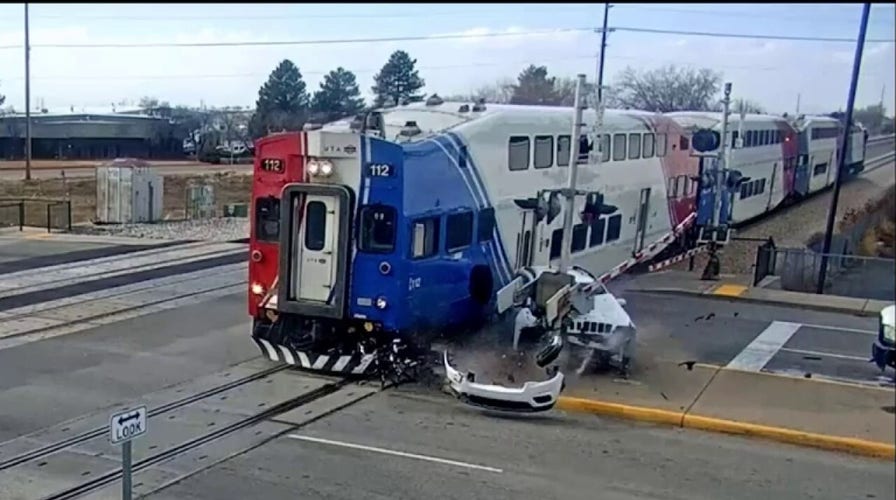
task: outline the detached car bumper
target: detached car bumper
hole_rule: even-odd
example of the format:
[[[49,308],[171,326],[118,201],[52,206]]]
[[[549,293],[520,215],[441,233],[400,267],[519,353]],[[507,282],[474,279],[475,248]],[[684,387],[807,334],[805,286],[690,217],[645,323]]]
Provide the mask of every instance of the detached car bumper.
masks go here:
[[[555,406],[561,392],[565,386],[563,374],[558,371],[548,380],[539,382],[527,382],[521,387],[516,388],[477,383],[472,372],[465,375],[455,369],[449,364],[447,351],[443,356],[446,375],[450,389],[460,400],[477,407],[494,410],[521,412],[537,412],[548,411]]]

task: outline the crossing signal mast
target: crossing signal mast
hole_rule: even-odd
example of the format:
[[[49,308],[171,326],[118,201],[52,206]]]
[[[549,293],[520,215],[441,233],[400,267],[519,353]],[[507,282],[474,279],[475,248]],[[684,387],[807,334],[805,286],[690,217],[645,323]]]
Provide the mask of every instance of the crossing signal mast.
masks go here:
[[[703,273],[703,279],[715,279],[721,271],[717,251],[729,243],[732,231],[729,224],[731,219],[732,196],[739,188],[740,184],[749,180],[738,171],[729,169],[731,151],[742,144],[742,133],[738,134],[738,139],[732,143],[728,128],[729,122],[731,83],[725,83],[724,90],[721,132],[709,129],[698,129],[692,136],[692,145],[696,156],[700,158],[700,189],[696,225],[698,229],[698,244],[708,244],[709,259]],[[743,107],[740,124],[743,125]]]

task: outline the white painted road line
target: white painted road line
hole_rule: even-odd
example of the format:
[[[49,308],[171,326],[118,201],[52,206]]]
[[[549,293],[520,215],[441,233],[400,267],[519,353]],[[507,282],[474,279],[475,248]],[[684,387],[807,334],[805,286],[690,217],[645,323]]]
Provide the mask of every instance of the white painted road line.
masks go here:
[[[808,324],[802,324],[803,327],[817,329],[827,330],[838,331],[863,334],[872,335],[876,336],[878,332],[873,330],[869,330],[852,328],[835,326],[828,325]]]
[[[796,323],[774,321],[725,367],[729,368],[748,371],[760,371],[803,325]]]
[[[866,363],[870,360],[870,355],[865,357],[854,356],[834,353],[819,351],[797,349],[782,347],[779,351],[812,356],[837,358],[839,359],[861,361],[860,362]]]
[[[401,457],[420,460],[489,472],[498,473],[503,473],[502,469],[495,468],[481,465],[422,455],[380,448],[357,444],[293,434],[289,434],[287,437],[298,440],[318,443],[372,452]]]

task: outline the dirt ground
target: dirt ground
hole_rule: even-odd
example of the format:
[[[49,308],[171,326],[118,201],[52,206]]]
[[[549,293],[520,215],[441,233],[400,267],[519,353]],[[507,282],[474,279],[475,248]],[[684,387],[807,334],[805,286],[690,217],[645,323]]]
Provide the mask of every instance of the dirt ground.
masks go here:
[[[92,168],[108,163],[108,160],[32,160],[32,169],[61,169]],[[206,164],[186,159],[184,160],[170,160],[158,161],[154,160],[149,162],[152,166],[201,166]],[[13,161],[7,160],[0,160],[0,170],[24,170],[25,166],[25,160],[20,160]]]
[[[24,180],[0,180],[0,226],[17,224],[18,208],[12,204],[20,199],[25,199],[25,215],[26,225],[45,226],[47,222],[47,211],[48,201],[59,200],[70,200],[72,207],[72,224],[89,223],[96,218],[96,183],[93,177],[65,179],[61,178]],[[200,175],[165,175],[164,180],[163,206],[165,219],[172,220],[185,218],[186,196],[187,185],[198,182],[206,182],[213,186],[215,196],[216,214],[221,216],[224,204],[235,203],[248,203],[250,199],[252,177],[250,173],[225,172]],[[65,226],[65,210],[54,206],[51,211],[52,223],[55,228]]]

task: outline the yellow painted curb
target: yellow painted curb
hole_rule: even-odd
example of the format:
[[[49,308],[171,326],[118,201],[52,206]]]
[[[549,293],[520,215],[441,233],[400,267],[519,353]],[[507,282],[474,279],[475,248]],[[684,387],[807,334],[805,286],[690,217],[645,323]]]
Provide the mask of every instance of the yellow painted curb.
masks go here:
[[[682,424],[684,413],[679,411],[673,411],[597,401],[593,400],[570,397],[559,397],[556,408],[565,410],[597,414],[648,422],[667,424],[678,426]]]
[[[740,285],[732,284],[722,284],[712,290],[712,294],[716,295],[732,297],[738,297],[742,295],[746,292],[747,288],[748,287]]]
[[[570,397],[560,397],[555,408],[569,411],[582,412],[646,422],[665,424],[700,430],[747,436],[759,437],[781,442],[835,451],[840,451],[877,458],[896,459],[896,445],[854,438],[804,432],[785,428],[686,414],[687,413]]]

